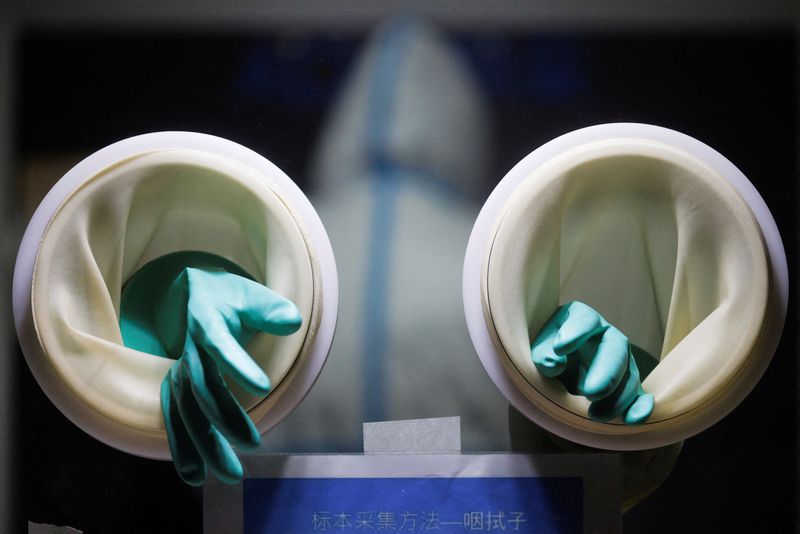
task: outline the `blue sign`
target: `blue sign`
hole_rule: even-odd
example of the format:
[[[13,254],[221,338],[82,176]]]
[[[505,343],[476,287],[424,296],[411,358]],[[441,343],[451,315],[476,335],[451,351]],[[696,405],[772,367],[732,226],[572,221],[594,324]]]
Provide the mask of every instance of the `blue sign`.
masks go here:
[[[371,532],[414,532],[467,533],[472,532],[583,533],[583,479],[579,477],[530,477],[430,478],[257,478],[244,480],[243,489],[243,533],[248,534],[298,534],[322,532],[362,533]]]

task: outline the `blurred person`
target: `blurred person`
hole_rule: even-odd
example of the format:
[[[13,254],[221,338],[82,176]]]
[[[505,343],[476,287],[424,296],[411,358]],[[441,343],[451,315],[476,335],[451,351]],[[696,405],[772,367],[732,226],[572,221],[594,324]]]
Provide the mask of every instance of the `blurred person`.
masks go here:
[[[337,260],[340,296],[337,330],[329,358],[317,384],[293,414],[265,435],[265,450],[292,452],[349,452],[362,450],[362,422],[460,415],[464,450],[502,451],[508,449],[507,404],[482,367],[474,351],[464,320],[461,286],[462,265],[468,237],[481,205],[479,196],[487,180],[492,154],[491,118],[478,81],[464,59],[437,28],[418,20],[399,18],[382,25],[371,35],[336,101],[320,141],[311,177],[317,188],[312,199],[330,237]]]

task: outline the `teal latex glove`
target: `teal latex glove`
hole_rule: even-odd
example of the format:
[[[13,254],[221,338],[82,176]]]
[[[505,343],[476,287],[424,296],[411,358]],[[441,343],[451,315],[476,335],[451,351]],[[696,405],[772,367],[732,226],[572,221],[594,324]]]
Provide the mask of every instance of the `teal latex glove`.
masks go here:
[[[227,388],[223,372],[253,394],[267,395],[271,387],[269,378],[242,347],[258,330],[275,335],[287,335],[297,331],[302,321],[298,309],[292,302],[246,276],[227,272],[238,268],[221,258],[201,253],[188,252],[166,256],[148,264],[135,275],[123,291],[121,324],[125,345],[177,359],[161,385],[161,403],[169,445],[179,475],[188,484],[199,485],[205,482],[207,467],[223,482],[235,483],[242,479],[243,470],[231,444],[248,450],[260,443],[260,435],[245,411]],[[148,310],[152,312],[151,321],[146,320]],[[184,267],[188,264],[202,267]]]
[[[589,409],[590,418],[597,421],[607,422],[619,416],[629,425],[643,423],[650,415],[654,406],[654,396],[642,390],[640,374],[633,351],[638,351],[643,358],[653,358],[630,344],[625,335],[607,321],[595,310],[581,302],[573,301],[559,307],[546,323],[533,342],[531,349],[533,362],[541,373],[550,378],[558,377],[571,393],[584,396],[592,402]]]

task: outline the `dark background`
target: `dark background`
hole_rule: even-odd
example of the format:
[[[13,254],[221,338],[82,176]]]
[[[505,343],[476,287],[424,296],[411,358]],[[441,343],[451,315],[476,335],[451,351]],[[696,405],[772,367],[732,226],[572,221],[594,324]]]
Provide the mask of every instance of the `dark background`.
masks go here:
[[[20,33],[17,47],[15,152],[20,173],[16,188],[27,216],[59,174],[45,169],[67,169],[86,155],[119,139],[146,132],[172,129],[208,132],[246,145],[273,161],[308,192],[315,186],[306,177],[308,162],[327,111],[365,33],[251,34],[79,30],[67,32],[31,27]],[[796,281],[798,59],[796,31],[789,27],[766,30],[536,33],[491,31],[482,33],[450,32],[483,83],[494,112],[498,151],[493,174],[486,179],[485,194],[515,163],[544,142],[576,128],[605,122],[630,121],[650,123],[680,130],[716,148],[739,167],[762,194],[778,223],[788,254],[791,282]],[[797,524],[797,308],[793,292],[783,339],[769,370],[753,392],[728,418],[687,442],[672,475],[660,489],[624,517],[625,532],[793,532]],[[43,395],[16,350],[13,478],[15,526],[30,520],[70,525],[88,532],[200,532],[202,527],[202,492],[182,485],[170,464],[134,458],[98,443],[68,422]]]

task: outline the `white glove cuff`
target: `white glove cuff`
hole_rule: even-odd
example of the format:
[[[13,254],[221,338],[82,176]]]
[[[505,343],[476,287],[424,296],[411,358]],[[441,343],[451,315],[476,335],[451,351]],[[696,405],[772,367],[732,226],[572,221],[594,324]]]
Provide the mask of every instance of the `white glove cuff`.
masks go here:
[[[331,304],[335,321],[336,300],[335,271],[327,237],[306,199],[284,174],[264,159],[238,145],[211,136],[177,132],[146,135],[122,141],[87,158],[65,176],[38,209],[24,237],[15,272],[15,317],[24,351],[35,376],[53,402],[80,427],[101,440],[123,450],[150,457],[169,458],[160,406],[159,386],[173,361],[127,348],[122,343],[119,325],[119,304],[122,285],[141,266],[172,251],[195,250],[217,254],[236,263],[262,283],[295,302],[304,320],[300,331],[287,337],[258,334],[246,347],[272,380],[273,392],[265,399],[251,397],[231,387],[263,433],[283,415],[267,416],[288,389],[305,389],[291,395],[299,402],[324,361],[330,339],[316,340],[325,309]],[[322,244],[326,274],[324,278],[317,248]],[[292,406],[276,410],[284,415]]]
[[[473,231],[465,267],[465,298],[471,334],[485,366],[503,391],[529,417],[562,436],[589,445],[619,449],[647,448],[675,442],[701,430],[728,413],[753,388],[773,354],[785,314],[785,256],[771,216],[757,220],[749,203],[763,202],[743,175],[716,152],[687,136],[650,125],[602,125],[568,134],[537,150],[512,170],[489,199]],[[545,379],[534,366],[530,354],[530,342],[557,306],[574,299],[587,303],[661,362],[643,382],[644,389],[655,396],[655,410],[644,425],[632,426],[593,422],[588,417],[588,400],[569,394],[558,381]],[[478,305],[483,323],[474,317]],[[762,232],[770,234],[767,245]]]

